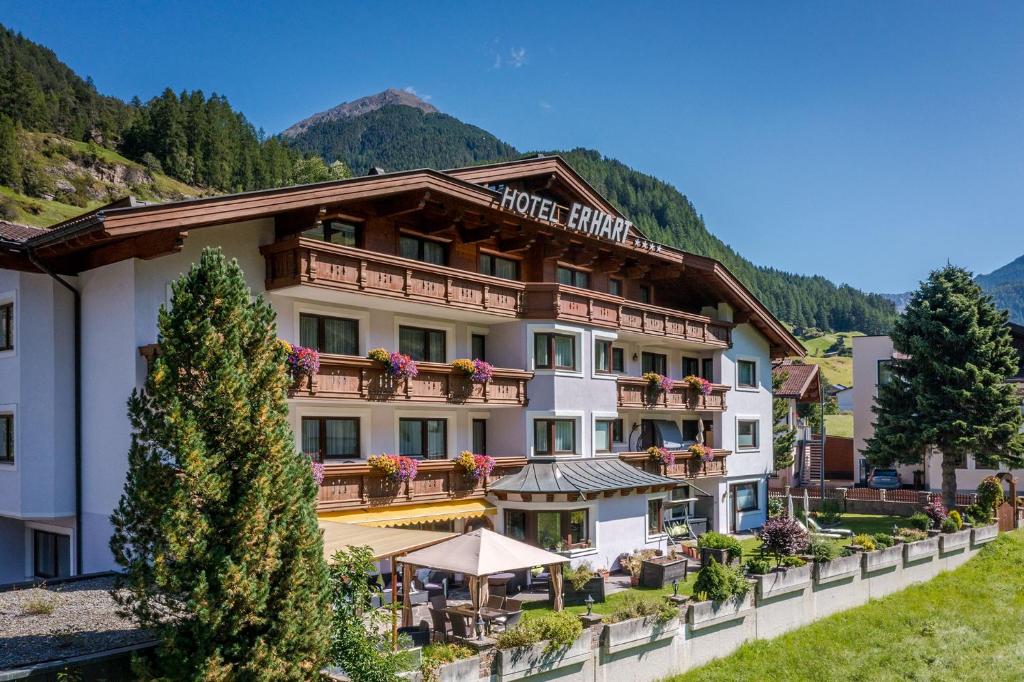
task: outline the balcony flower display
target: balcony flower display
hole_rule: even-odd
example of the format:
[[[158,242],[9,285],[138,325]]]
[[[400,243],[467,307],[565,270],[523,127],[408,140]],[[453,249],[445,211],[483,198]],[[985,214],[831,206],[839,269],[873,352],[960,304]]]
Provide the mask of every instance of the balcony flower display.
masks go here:
[[[390,454],[370,455],[367,461],[370,467],[383,474],[395,482],[411,482],[416,478],[418,466],[417,460],[409,457]]]
[[[410,379],[418,376],[418,367],[416,363],[410,356],[396,352],[389,352],[382,348],[376,348],[369,351],[367,357],[381,365],[393,379]]]
[[[695,458],[699,458],[703,463],[711,463],[714,459],[714,454],[713,450],[700,443],[695,443],[688,448],[689,454]]]
[[[643,374],[643,378],[653,390],[659,390],[665,392],[671,391],[674,385],[674,381],[670,378],[654,372],[647,372]]]
[[[312,476],[317,486],[321,486],[324,476],[324,466],[322,462],[318,461],[318,453],[306,453],[305,456],[309,458],[310,462]]]
[[[475,454],[469,451],[463,451],[454,461],[464,471],[467,476],[479,481],[483,480],[490,475],[495,465],[495,459],[491,456]]]
[[[479,359],[464,359],[458,359],[451,363],[452,368],[466,377],[471,379],[475,383],[485,383],[493,377],[494,367],[489,363]]]
[[[650,460],[665,466],[672,466],[675,462],[675,455],[670,451],[665,448],[652,446],[646,451]]]
[[[292,344],[283,340],[279,340],[286,353],[286,365],[292,379],[296,381],[303,377],[311,378],[319,372],[320,366],[320,358],[317,349]]]
[[[694,375],[689,375],[683,378],[683,383],[685,384],[690,388],[698,391],[700,395],[705,396],[709,395],[712,391],[712,385],[710,381],[702,377]]]

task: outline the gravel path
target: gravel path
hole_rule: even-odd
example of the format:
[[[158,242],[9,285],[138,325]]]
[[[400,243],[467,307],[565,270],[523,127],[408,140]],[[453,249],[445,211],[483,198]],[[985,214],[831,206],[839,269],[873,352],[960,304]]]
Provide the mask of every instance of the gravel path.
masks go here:
[[[46,587],[0,592],[0,670],[122,647],[150,639],[149,635],[118,615],[109,591],[115,581],[112,577],[101,577]]]

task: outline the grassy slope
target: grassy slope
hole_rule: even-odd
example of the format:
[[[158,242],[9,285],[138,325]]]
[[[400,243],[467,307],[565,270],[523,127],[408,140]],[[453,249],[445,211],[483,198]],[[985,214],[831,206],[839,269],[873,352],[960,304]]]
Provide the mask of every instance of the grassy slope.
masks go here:
[[[984,549],[980,555],[953,572],[943,574],[929,582],[833,616],[774,639],[746,644],[731,656],[672,679],[673,682],[718,681],[739,682],[771,679],[791,681],[1000,680],[1024,679],[1024,572],[1018,568],[1024,560],[1024,531],[1003,535]]]
[[[804,358],[805,362],[818,364],[824,377],[832,384],[841,384],[849,386],[853,383],[852,357],[823,357],[825,352],[835,343],[838,337],[846,338],[846,345],[852,348],[852,337],[864,335],[860,332],[842,332],[840,333],[830,333],[814,339],[800,339],[801,343],[809,354]]]
[[[853,416],[850,412],[833,415],[826,415],[826,423],[827,435],[832,436],[852,438],[854,429]]]

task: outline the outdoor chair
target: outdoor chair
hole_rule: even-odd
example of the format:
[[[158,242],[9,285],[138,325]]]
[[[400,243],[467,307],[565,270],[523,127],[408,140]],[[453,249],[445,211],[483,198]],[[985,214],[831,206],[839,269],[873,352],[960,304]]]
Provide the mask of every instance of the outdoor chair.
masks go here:
[[[504,609],[509,612],[518,612],[522,610],[522,606],[523,600],[521,599],[507,598],[505,601]]]
[[[449,621],[447,613],[441,610],[429,606],[428,610],[433,624],[433,639],[440,639],[441,642],[448,642],[451,629],[451,625]]]
[[[429,597],[428,602],[431,608],[442,611],[448,607],[446,596],[442,594]]]
[[[450,620],[453,638],[472,639],[473,637],[473,633],[468,621],[468,617],[456,614],[450,615]]]
[[[447,596],[447,585],[448,581],[447,576],[442,573],[428,569],[422,569],[417,571],[414,580],[414,584],[418,589],[426,592],[429,597],[440,595]]]
[[[840,537],[852,537],[854,533],[852,530],[839,528],[830,528],[826,529],[821,527],[813,517],[807,516],[806,518],[807,524],[811,532],[821,534],[834,535]]]
[[[499,583],[497,584],[489,585],[489,590],[491,594],[503,598],[507,595],[507,588],[506,584]]]
[[[487,608],[498,609],[503,609],[506,599],[501,596],[492,594],[488,598],[486,604]]]

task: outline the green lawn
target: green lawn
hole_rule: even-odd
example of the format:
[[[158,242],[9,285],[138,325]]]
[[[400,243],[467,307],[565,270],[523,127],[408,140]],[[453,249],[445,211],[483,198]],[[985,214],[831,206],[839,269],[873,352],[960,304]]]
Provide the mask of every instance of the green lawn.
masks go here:
[[[854,433],[853,420],[853,413],[839,413],[841,414],[829,415],[825,415],[827,436],[832,436],[852,438]]]
[[[1024,571],[1019,569],[1024,560],[1024,530],[1002,535],[964,566],[925,583],[809,625],[772,640],[748,643],[728,657],[674,678],[670,682],[759,682],[763,680],[812,681],[980,680],[1024,680]]]
[[[838,337],[844,337],[847,347],[852,348],[852,338],[856,336],[862,336],[862,332],[843,332],[839,333],[832,333],[812,339],[800,339],[801,343],[807,351],[808,355],[802,361],[819,365],[821,373],[830,384],[842,384],[849,387],[853,382],[853,372],[852,357],[822,357],[827,350],[834,344]]]

